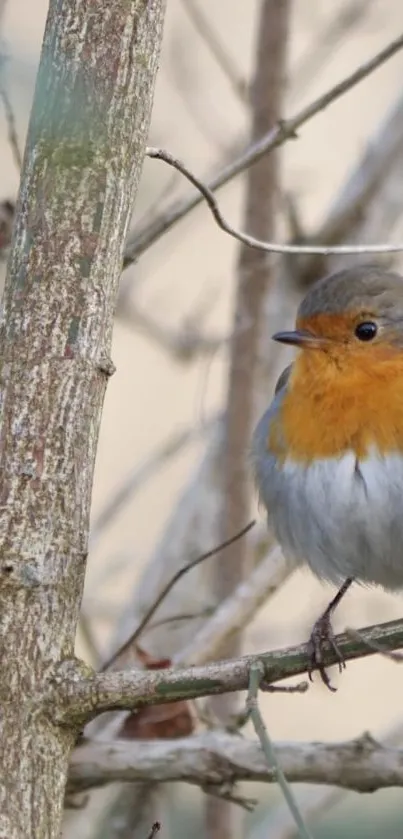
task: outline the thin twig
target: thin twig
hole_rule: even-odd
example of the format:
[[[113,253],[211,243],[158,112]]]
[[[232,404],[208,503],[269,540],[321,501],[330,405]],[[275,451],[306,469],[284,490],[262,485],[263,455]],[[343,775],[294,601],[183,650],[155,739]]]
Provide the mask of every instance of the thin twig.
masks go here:
[[[252,620],[261,606],[269,600],[279,589],[291,573],[284,560],[280,549],[277,545],[266,557],[260,560],[249,574],[241,581],[233,592],[220,603],[212,616],[189,641],[188,643],[173,656],[173,664],[181,667],[192,664],[205,664],[213,658],[218,656],[219,650],[223,648],[236,631],[242,631]]]
[[[146,153],[150,158],[162,160],[182,173],[200,192],[204,198],[217,224],[225,233],[252,248],[270,253],[283,254],[304,254],[328,256],[332,254],[346,255],[351,254],[392,253],[403,251],[403,243],[395,244],[347,245],[331,246],[280,244],[257,239],[235,228],[227,222],[220,210],[217,200],[210,188],[201,181],[180,161],[174,157],[168,152],[162,149],[148,147]]]
[[[340,44],[341,40],[347,36],[352,38],[352,30],[356,28],[358,24],[362,23],[364,17],[372,0],[351,0],[341,10],[339,4],[335,5],[333,15],[315,35],[315,41],[308,46],[301,59],[292,69],[293,86],[292,93],[292,99],[301,96],[302,91],[313,78],[318,77],[318,73],[323,72],[323,64],[332,58],[335,50]]]
[[[16,126],[15,114],[5,85],[3,75],[4,69],[0,73],[0,98],[3,103],[8,131],[8,137],[12,153],[18,170],[21,171],[22,167],[22,156],[19,145],[19,141]]]
[[[381,644],[374,640],[365,639],[359,631],[352,628],[347,628],[343,631],[354,640],[364,643],[371,650],[396,663],[403,663],[403,653],[387,650]]]
[[[202,618],[209,618],[215,612],[215,607],[208,607],[202,611],[191,613],[178,613],[148,624],[147,629],[150,631],[163,626],[183,621],[199,620]]]
[[[220,159],[228,159],[228,145],[226,133],[219,130],[215,120],[211,119],[211,113],[203,113],[203,100],[194,84],[195,80],[192,76],[193,56],[187,56],[186,49],[187,42],[180,38],[179,32],[175,32],[172,53],[172,60],[167,67],[168,73],[172,73],[172,78],[176,92],[182,100],[187,112],[205,141],[211,146],[218,151]]]
[[[248,812],[253,812],[258,803],[257,799],[251,798],[245,798],[244,796],[236,795],[233,791],[233,783],[227,781],[221,784],[206,784],[202,786],[203,792],[209,795],[230,803],[238,805]]]
[[[152,826],[150,831],[147,837],[147,839],[153,839],[160,830],[161,826],[160,822],[156,821]]]
[[[390,766],[388,758],[401,760],[398,747],[401,743],[403,732],[401,720],[383,733],[379,742],[365,734],[342,746],[342,753],[345,760],[344,766],[336,766],[336,762],[332,762],[333,778],[327,777],[325,786],[315,786],[313,777],[310,778],[311,784],[300,799],[299,804],[305,818],[313,819],[324,815],[328,816],[330,810],[345,800],[348,789],[352,789],[352,775],[356,767],[356,784],[354,788],[356,792],[373,791],[380,788],[370,766],[373,760],[380,769],[383,786],[387,786],[387,777],[392,787],[397,785],[397,773]],[[294,823],[290,820],[288,808],[281,804],[263,819],[248,835],[248,839],[259,839],[263,836],[267,839],[295,839]],[[354,768],[354,756],[359,758],[359,764]],[[287,776],[297,780],[288,770]],[[343,783],[344,790],[336,785]],[[381,752],[385,759],[379,759]],[[350,746],[353,754],[348,754]],[[279,744],[275,745],[278,754]],[[282,765],[284,765],[284,756],[282,755]],[[343,748],[347,745],[347,751]],[[365,790],[363,784],[367,784]]]
[[[403,48],[403,36],[401,36],[386,47],[344,79],[300,111],[293,117],[277,125],[258,142],[251,145],[235,160],[218,173],[206,186],[210,191],[219,189],[247,168],[261,157],[291,138],[295,138],[297,130],[316,115],[351,89]],[[145,228],[134,231],[132,238],[127,241],[123,265],[124,268],[131,264],[179,221],[202,202],[204,196],[200,193],[175,203]]]
[[[201,355],[210,357],[227,342],[230,340],[231,336],[211,335],[206,335],[201,332],[201,325],[200,318],[196,320],[194,312],[188,320],[188,325],[184,324],[178,329],[173,330],[153,318],[150,314],[139,309],[138,304],[130,303],[119,307],[118,314],[120,321],[128,324],[137,331],[144,334],[172,356],[178,362],[188,362]]]
[[[292,790],[277,760],[274,748],[258,706],[258,692],[260,683],[264,676],[264,666],[258,662],[250,668],[250,675],[247,702],[247,709],[255,730],[256,734],[259,739],[269,767],[273,770],[286,802],[298,828],[301,839],[313,839],[312,835],[305,824]]]
[[[247,839],[292,839],[296,839],[298,832],[293,819],[286,804],[282,801],[278,806],[267,811],[261,821],[257,821],[252,829],[247,835]],[[309,820],[312,824],[314,818],[319,819],[323,816],[328,816],[329,812],[346,797],[346,792],[340,789],[310,784],[299,796],[299,807],[305,821]]]
[[[135,644],[146,626],[158,608],[176,584],[184,575],[204,561],[216,555],[247,534],[256,523],[252,520],[236,534],[229,539],[212,549],[197,557],[186,565],[181,567],[171,578],[148,609],[134,632],[119,649],[101,668],[100,673],[108,670],[124,652]]]
[[[244,105],[248,103],[248,86],[245,80],[240,75],[236,64],[232,60],[228,52],[204,13],[195,0],[182,0],[183,6],[192,22],[194,27],[206,45],[218,65],[229,82],[236,95]]]
[[[329,209],[325,218],[310,237],[311,242],[336,244],[345,239],[349,241],[367,241],[371,239],[373,229],[379,237],[379,229],[383,230],[385,238],[389,238],[400,212],[401,203],[392,196],[389,184],[390,179],[396,185],[396,195],[400,194],[398,179],[395,173],[400,171],[403,145],[403,95],[400,94],[370,137],[362,154]],[[302,288],[310,284],[325,273],[337,270],[341,267],[341,260],[333,258],[330,265],[325,263],[321,257],[308,257],[298,260],[297,273],[297,281]]]

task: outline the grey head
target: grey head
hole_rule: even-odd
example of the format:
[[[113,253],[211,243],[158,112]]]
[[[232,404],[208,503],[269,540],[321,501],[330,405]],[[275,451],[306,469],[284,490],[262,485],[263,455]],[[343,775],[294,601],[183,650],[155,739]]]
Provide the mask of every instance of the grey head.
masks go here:
[[[394,272],[384,270],[379,266],[366,264],[352,267],[330,275],[317,282],[307,294],[301,303],[298,312],[297,319],[305,319],[320,314],[335,314],[353,312],[378,315],[392,322],[403,320],[403,277]]]

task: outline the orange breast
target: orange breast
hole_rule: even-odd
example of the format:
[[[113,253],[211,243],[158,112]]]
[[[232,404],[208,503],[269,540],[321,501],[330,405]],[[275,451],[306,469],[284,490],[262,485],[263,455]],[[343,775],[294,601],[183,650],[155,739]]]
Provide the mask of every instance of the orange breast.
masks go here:
[[[355,351],[341,347],[338,352],[327,353],[314,350],[304,350],[300,352],[294,365],[288,388],[277,417],[271,424],[268,445],[283,461],[288,455],[298,462],[310,463],[313,459],[337,456],[352,449],[360,459],[365,458],[371,447],[375,445],[381,453],[403,450],[403,353],[394,347],[366,346]]]

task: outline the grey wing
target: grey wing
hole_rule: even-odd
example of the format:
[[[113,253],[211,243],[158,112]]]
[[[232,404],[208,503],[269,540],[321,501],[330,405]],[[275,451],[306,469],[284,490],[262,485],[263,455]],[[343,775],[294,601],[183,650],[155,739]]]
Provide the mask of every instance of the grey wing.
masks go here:
[[[279,377],[276,384],[274,392],[276,396],[276,394],[285,387],[288,382],[292,369],[293,364],[291,364],[285,368]]]

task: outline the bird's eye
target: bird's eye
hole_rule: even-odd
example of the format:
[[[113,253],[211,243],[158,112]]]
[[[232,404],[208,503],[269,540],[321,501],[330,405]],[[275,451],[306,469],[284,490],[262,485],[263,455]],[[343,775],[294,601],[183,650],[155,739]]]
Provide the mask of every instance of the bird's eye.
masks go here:
[[[365,342],[370,341],[374,339],[377,333],[377,326],[375,322],[369,321],[365,321],[358,324],[355,329],[355,336],[361,341]]]

